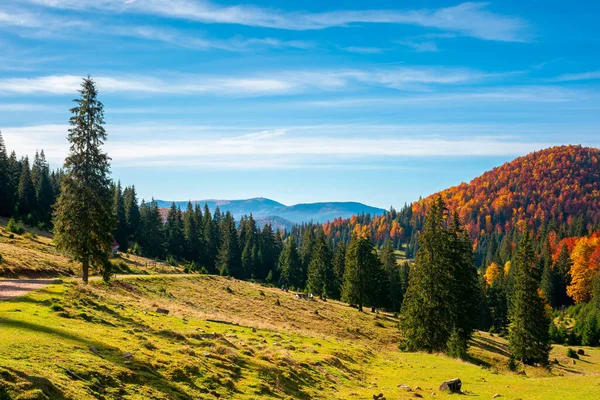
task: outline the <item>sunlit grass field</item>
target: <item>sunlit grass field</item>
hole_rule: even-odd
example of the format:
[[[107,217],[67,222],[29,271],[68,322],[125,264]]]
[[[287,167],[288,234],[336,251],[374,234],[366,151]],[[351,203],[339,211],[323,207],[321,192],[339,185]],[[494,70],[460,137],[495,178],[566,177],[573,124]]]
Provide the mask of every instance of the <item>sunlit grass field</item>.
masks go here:
[[[559,362],[548,369],[526,367],[524,376],[507,370],[507,346],[505,340],[486,334],[477,334],[471,349],[472,362],[459,361],[439,355],[400,352],[398,348],[399,335],[394,315],[360,312],[339,302],[298,300],[291,292],[215,276],[170,277],[160,276],[120,279],[110,284],[97,281],[86,287],[70,279],[17,299],[0,303],[0,399],[215,399],[245,399],[268,398],[299,399],[369,399],[382,392],[388,399],[429,398],[446,398],[450,396],[437,390],[442,381],[457,377],[462,378],[465,395],[477,398],[492,398],[496,393],[507,399],[595,399],[600,388],[600,350],[584,348],[586,354],[574,363],[566,357],[566,347],[556,346],[550,359]],[[169,309],[169,316],[156,313],[158,307]],[[412,388],[411,393],[399,387],[402,383]]]

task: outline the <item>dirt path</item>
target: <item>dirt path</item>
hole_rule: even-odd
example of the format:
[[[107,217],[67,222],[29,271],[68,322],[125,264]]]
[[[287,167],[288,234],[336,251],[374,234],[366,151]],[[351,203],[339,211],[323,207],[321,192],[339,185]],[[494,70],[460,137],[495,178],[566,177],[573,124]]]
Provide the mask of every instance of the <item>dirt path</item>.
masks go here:
[[[46,286],[56,282],[56,280],[48,279],[22,279],[20,280],[0,280],[0,300],[4,300],[25,295],[33,290],[40,289]]]
[[[40,289],[46,286],[57,282],[57,280],[49,279],[19,279],[17,280],[0,280],[0,300],[5,300],[23,296],[34,290]],[[141,278],[146,277],[181,277],[192,276],[192,274],[165,274],[145,275],[139,274],[141,275],[117,275],[115,279]],[[94,276],[89,278],[90,281],[97,281],[103,279],[100,277]]]

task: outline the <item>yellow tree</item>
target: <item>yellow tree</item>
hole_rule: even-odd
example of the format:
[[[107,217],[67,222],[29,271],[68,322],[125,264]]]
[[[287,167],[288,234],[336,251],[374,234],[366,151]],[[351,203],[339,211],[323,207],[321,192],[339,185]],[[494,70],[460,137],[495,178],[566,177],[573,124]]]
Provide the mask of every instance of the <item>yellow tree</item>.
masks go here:
[[[579,240],[575,246],[571,255],[572,265],[570,272],[571,282],[567,289],[567,294],[577,303],[587,301],[591,298],[592,283],[598,266],[591,262],[591,256],[600,244],[600,239],[597,237],[588,238],[584,237]]]

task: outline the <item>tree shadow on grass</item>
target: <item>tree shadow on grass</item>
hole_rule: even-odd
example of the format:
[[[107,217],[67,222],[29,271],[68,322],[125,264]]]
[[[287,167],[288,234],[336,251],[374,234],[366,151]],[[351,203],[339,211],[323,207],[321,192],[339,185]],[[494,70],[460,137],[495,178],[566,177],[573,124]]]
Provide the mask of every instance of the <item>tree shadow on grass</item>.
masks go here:
[[[62,391],[55,386],[49,379],[40,376],[28,375],[27,373],[8,367],[0,367],[0,377],[3,381],[18,384],[19,388],[19,391],[32,389],[30,390],[38,389],[42,391],[45,395],[54,400],[67,400]],[[0,381],[0,399],[10,399],[7,391],[5,389],[3,394],[1,390],[3,388]],[[30,387],[23,387],[19,380],[28,382]]]
[[[488,338],[482,337],[476,337],[472,339],[472,345],[481,349],[489,352],[498,354],[508,358],[510,358],[510,353],[507,345],[494,341]]]
[[[168,395],[175,399],[188,399],[189,395],[180,388],[170,383],[170,380],[158,372],[151,364],[138,360],[128,365],[123,365],[122,351],[119,349],[94,340],[72,334],[63,330],[28,322],[9,319],[5,318],[0,318],[0,327],[12,327],[21,330],[27,330],[35,332],[39,332],[76,342],[89,347],[93,347],[101,351],[100,358],[117,366],[131,370],[135,374],[130,377],[130,383],[149,386],[160,392]],[[96,375],[97,370],[87,370],[85,371],[74,371],[80,376],[85,379],[88,384],[90,379],[97,378],[101,386],[115,386],[120,384],[116,381],[107,376],[106,379],[99,379]],[[89,389],[99,393],[103,392],[98,388],[89,387]],[[41,385],[44,381],[34,381],[36,377],[32,377],[31,383],[37,382]],[[65,397],[49,397],[53,399],[61,400]],[[36,388],[44,390],[45,386],[38,386],[36,383]]]

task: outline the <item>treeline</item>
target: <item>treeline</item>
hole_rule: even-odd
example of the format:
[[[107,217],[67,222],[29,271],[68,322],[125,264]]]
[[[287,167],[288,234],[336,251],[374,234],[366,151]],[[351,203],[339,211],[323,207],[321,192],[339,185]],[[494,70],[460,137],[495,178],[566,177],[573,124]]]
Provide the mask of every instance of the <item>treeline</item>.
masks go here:
[[[27,156],[19,158],[13,150],[8,156],[8,153],[0,131],[0,216],[20,220],[31,226],[37,226],[48,231],[52,226],[52,208],[60,192],[60,183],[63,174],[60,169],[51,171],[43,150],[35,155],[32,164]]]
[[[154,200],[137,205],[135,187],[126,187],[123,191],[119,183],[113,186],[114,199],[113,206],[116,228],[114,236],[122,251],[130,251],[146,257],[165,260],[174,265],[183,264],[187,270],[234,277],[240,279],[255,279],[299,291],[306,291],[318,296],[347,301],[358,306],[380,307],[399,312],[403,296],[407,288],[409,268],[408,262],[398,266],[392,242],[387,242],[382,251],[378,252],[367,234],[355,235],[347,245],[343,242],[335,243],[328,238],[321,225],[314,225],[312,230],[306,229],[300,241],[293,236],[272,228],[269,224],[259,229],[252,215],[242,217],[237,224],[231,212],[222,213],[217,206],[213,212],[205,205],[188,203],[187,209],[183,211],[173,203],[165,217]]]

